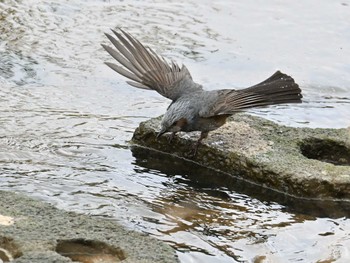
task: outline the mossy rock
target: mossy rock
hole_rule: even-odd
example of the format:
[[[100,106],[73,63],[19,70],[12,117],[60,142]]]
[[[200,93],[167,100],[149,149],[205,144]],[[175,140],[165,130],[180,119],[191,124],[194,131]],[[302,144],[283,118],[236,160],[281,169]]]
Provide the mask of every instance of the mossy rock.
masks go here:
[[[155,118],[141,123],[134,133],[132,140],[134,145],[176,156],[222,172],[229,176],[239,177],[250,182],[293,196],[307,198],[334,200],[345,200],[350,199],[350,129],[327,129],[295,128],[282,126],[262,118],[251,116],[243,113],[234,115],[223,127],[210,133],[208,137],[199,148],[196,156],[192,157],[188,154],[192,144],[198,139],[200,133],[180,133],[169,143],[168,136],[162,136],[157,141],[156,136],[159,130],[161,117]]]

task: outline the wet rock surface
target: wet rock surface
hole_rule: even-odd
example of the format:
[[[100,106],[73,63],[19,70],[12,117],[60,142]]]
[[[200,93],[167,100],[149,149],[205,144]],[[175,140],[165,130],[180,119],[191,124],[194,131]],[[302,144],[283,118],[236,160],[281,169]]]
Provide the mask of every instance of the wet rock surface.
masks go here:
[[[86,263],[109,262],[158,262],[178,262],[174,250],[162,242],[143,234],[127,230],[112,220],[91,217],[63,211],[55,208],[48,204],[9,192],[0,191],[0,214],[5,220],[0,221],[0,262],[7,262],[26,263],[31,262],[36,263],[43,262],[82,262]]]
[[[144,147],[176,156],[225,173],[229,177],[238,177],[259,185],[291,196],[315,199],[345,200],[350,199],[350,129],[329,129],[293,128],[279,125],[267,120],[245,114],[236,114],[221,128],[211,133],[199,148],[196,156],[192,157],[188,154],[192,144],[199,138],[199,133],[178,134],[170,144],[167,135],[156,140],[156,135],[159,128],[161,117],[155,118],[140,124],[134,134],[132,141],[134,145]]]

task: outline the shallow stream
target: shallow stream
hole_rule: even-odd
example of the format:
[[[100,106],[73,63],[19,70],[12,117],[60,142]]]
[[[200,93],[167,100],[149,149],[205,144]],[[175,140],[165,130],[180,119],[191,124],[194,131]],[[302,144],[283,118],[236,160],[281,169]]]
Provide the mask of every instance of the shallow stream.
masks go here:
[[[218,180],[207,179],[221,176],[210,170],[162,157],[131,150],[129,143],[134,130],[140,122],[162,114],[169,104],[168,100],[153,92],[135,89],[127,85],[124,78],[111,71],[103,62],[112,60],[99,44],[108,42],[104,34],[111,28],[122,27],[161,54],[187,66],[196,82],[201,83],[208,89],[248,87],[265,79],[278,69],[293,76],[303,89],[304,103],[300,105],[279,106],[250,112],[289,126],[341,128],[350,126],[350,1],[251,1],[194,1],[121,1],[83,0],[61,1],[28,0],[24,1],[1,0],[0,8],[0,189],[25,193],[49,202],[62,209],[109,218],[118,221],[129,228],[145,232],[168,243],[176,249],[181,262],[257,262],[265,257],[272,262],[350,262],[350,228],[349,211],[338,203],[311,203],[285,199],[272,192],[238,181],[229,187]]]

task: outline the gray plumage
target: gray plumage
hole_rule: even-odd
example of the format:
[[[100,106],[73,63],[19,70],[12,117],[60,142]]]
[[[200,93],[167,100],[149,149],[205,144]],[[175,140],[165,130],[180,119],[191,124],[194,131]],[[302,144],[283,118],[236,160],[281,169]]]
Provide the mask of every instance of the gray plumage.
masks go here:
[[[108,66],[120,74],[131,80],[126,82],[132,86],[143,89],[154,90],[163,96],[172,100],[163,118],[160,131],[158,135],[159,136],[166,132],[172,132],[172,137],[179,131],[189,132],[194,131],[201,131],[201,135],[198,141],[195,145],[194,152],[195,154],[201,140],[207,137],[209,131],[215,130],[224,124],[227,117],[239,111],[255,107],[262,107],[276,104],[293,103],[300,103],[302,98],[301,90],[291,77],[279,71],[275,72],[271,77],[260,83],[248,88],[239,90],[230,89],[209,91],[203,90],[202,86],[194,82],[188,70],[184,65],[180,67],[173,61],[168,62],[162,57],[158,55],[151,49],[142,45],[139,41],[119,28],[119,32],[112,30],[114,37],[106,33],[107,37],[115,47],[113,48],[103,44],[103,48],[120,64],[105,62]]]

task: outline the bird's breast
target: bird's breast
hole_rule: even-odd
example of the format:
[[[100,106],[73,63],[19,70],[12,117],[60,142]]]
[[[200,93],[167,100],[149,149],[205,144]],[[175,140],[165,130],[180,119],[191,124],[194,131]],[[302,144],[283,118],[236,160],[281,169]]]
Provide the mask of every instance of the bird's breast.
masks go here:
[[[199,117],[195,122],[193,126],[194,126],[194,129],[193,130],[206,132],[214,130],[220,127],[226,123],[226,119],[231,115],[218,115],[210,117],[202,118],[204,117]]]

